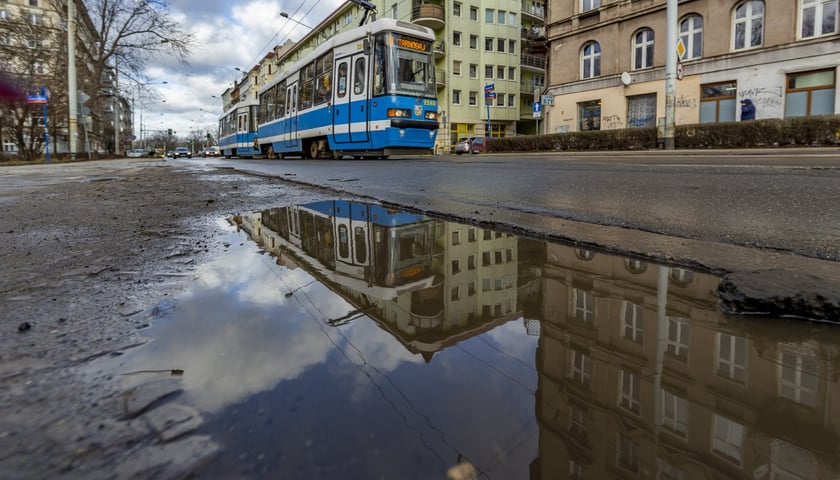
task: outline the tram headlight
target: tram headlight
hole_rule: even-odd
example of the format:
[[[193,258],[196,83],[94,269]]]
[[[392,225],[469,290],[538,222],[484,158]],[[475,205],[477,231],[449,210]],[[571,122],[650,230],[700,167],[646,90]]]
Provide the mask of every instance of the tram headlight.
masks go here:
[[[388,108],[387,113],[388,117],[395,118],[411,118],[411,109]]]
[[[437,112],[430,111],[426,111],[425,114],[425,119],[428,120],[435,120],[435,122],[438,118],[438,116]]]

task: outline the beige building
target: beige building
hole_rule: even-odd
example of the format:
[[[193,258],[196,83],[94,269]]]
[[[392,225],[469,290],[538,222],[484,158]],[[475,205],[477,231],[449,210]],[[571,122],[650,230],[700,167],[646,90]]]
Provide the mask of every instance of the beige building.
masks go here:
[[[840,113],[840,99],[836,94],[837,72],[840,56],[838,45],[838,0],[695,0],[678,2],[677,26],[679,38],[675,109],[676,125],[740,120],[740,100],[750,99],[756,107],[755,119],[764,119]],[[666,0],[577,0],[552,3],[547,11],[549,67],[547,87],[548,100],[554,105],[545,106],[545,133],[656,126],[665,116]]]
[[[719,312],[714,291],[719,281],[718,277],[557,245],[548,245],[543,276],[543,318],[536,364],[540,375],[536,412],[540,430],[538,479],[557,478],[558,471],[568,475],[563,478],[744,478],[828,479],[840,476],[836,461],[840,440],[840,423],[836,369],[838,336],[790,338],[779,321],[730,320]]]

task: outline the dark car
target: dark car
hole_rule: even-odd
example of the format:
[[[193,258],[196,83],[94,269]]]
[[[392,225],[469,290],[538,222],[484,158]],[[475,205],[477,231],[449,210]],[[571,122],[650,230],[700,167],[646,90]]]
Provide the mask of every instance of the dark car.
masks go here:
[[[193,157],[191,152],[188,148],[184,147],[177,147],[173,152],[173,158],[184,157],[189,158]]]
[[[461,137],[454,146],[454,150],[455,154],[470,153],[476,154],[485,151],[485,137]]]

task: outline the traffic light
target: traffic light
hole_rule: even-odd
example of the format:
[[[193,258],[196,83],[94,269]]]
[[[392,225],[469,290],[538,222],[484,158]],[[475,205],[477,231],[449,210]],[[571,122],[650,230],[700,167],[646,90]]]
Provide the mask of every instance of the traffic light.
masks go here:
[[[171,128],[167,130],[167,135],[171,137],[173,133],[172,129]]]

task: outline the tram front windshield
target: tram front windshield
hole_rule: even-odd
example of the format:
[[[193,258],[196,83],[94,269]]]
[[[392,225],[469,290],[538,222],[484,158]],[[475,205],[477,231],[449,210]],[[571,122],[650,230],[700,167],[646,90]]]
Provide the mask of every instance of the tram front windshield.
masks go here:
[[[374,81],[375,85],[375,94],[405,95],[416,96],[434,96],[435,76],[431,42],[393,33],[385,33],[377,36],[376,41]]]

